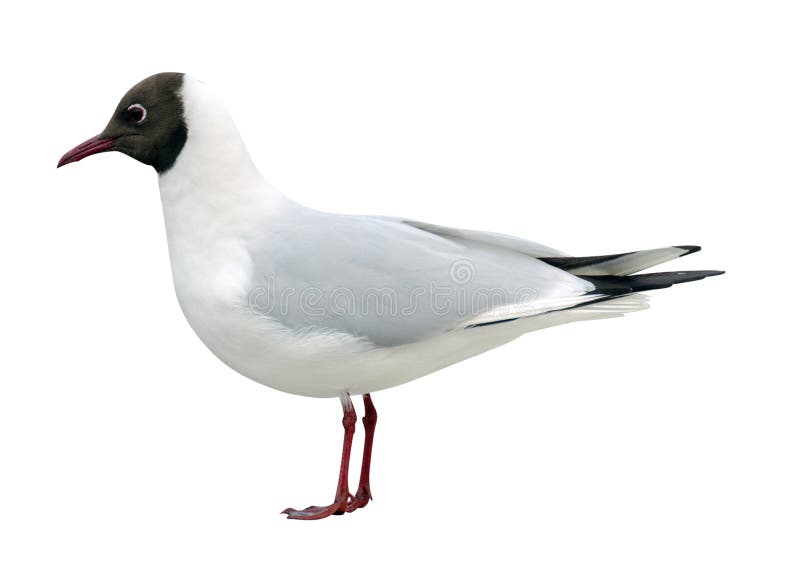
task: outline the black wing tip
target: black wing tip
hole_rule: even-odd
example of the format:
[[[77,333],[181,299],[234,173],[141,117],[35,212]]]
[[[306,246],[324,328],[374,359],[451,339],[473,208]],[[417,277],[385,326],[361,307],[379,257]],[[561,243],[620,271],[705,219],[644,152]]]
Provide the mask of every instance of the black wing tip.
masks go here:
[[[667,288],[677,284],[701,280],[707,277],[722,275],[725,271],[715,270],[691,270],[689,271],[661,272],[644,274],[637,274],[626,276],[578,276],[595,285],[594,294],[621,295],[628,293]]]
[[[510,318],[491,321],[483,323],[473,324],[466,326],[466,329],[489,326],[494,325],[515,321],[521,318],[517,317],[513,317],[515,318]]]
[[[678,272],[684,274],[695,274],[702,276],[696,279],[703,279],[707,277],[722,275],[726,273],[724,270],[693,270],[690,272]]]
[[[645,274],[635,274],[625,277],[629,278],[635,283],[639,281],[646,283],[650,281],[661,282],[659,281],[669,282],[669,285],[694,281],[701,280],[706,278],[725,274],[726,272],[722,270],[688,270],[686,271],[660,272]]]
[[[679,257],[683,257],[685,256],[699,251],[702,249],[701,246],[693,245],[680,245],[676,246],[672,246],[679,249],[686,250],[686,253]]]

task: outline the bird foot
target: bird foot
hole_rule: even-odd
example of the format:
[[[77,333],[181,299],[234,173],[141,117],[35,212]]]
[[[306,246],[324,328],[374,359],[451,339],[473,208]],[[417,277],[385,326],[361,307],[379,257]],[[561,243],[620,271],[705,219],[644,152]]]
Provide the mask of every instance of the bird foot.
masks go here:
[[[372,498],[370,487],[368,486],[359,487],[356,493],[348,503],[346,509],[346,513],[351,513],[357,509],[365,507]]]
[[[348,502],[355,500],[353,496],[349,494],[342,498],[338,497],[332,504],[325,506],[310,506],[301,510],[297,510],[293,508],[288,508],[281,512],[287,515],[287,519],[308,520],[315,520],[322,519],[331,515],[340,515],[350,510]]]

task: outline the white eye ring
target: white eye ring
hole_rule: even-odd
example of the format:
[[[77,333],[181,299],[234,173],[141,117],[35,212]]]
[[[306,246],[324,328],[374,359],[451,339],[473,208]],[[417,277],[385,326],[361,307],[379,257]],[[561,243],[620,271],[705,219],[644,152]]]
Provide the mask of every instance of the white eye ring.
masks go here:
[[[137,112],[141,112],[141,118],[134,120],[133,119],[134,123],[138,124],[142,123],[145,119],[147,115],[147,110],[140,104],[137,103],[130,105],[127,109],[129,119],[132,115],[131,112]]]

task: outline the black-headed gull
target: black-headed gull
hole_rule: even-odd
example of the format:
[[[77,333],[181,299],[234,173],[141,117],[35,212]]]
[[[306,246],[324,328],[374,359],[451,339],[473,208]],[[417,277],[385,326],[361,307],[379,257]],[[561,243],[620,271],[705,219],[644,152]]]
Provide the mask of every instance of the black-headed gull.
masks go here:
[[[558,324],[614,316],[647,307],[642,292],[723,273],[715,270],[630,275],[652,266],[694,252],[698,246],[680,246],[595,257],[570,257],[549,247],[505,235],[444,227],[405,219],[324,213],[296,204],[273,189],[256,169],[226,108],[203,83],[181,73],[161,73],[139,82],[123,97],[104,131],[62,156],[59,167],[104,151],[119,151],[157,169],[174,282],[179,302],[192,328],[215,355],[238,372],[258,382],[286,392],[315,397],[339,397],[344,411],[344,444],[336,494],[332,505],[284,510],[292,519],[317,519],[363,508],[371,498],[369,470],[376,415],[369,393],[406,382],[508,342],[525,333]],[[348,490],[348,469],[356,416],[350,395],[364,395],[366,436],[359,486],[353,496]]]

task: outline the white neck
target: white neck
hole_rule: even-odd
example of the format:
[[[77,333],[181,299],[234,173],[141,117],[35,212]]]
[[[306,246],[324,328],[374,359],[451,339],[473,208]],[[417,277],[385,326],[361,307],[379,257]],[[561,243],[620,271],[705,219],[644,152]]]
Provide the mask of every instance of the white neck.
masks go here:
[[[209,224],[234,217],[239,213],[259,208],[266,208],[282,199],[281,195],[265,181],[253,163],[235,125],[226,108],[203,83],[186,76],[182,92],[185,118],[188,130],[187,140],[173,167],[158,178],[165,213],[176,206],[195,212],[206,212],[211,218]]]
[[[231,249],[238,250],[252,235],[264,230],[265,221],[288,201],[266,182],[252,162],[238,131],[226,108],[204,84],[185,76],[182,94],[188,134],[187,140],[173,167],[159,177],[159,181],[173,273],[179,292],[189,282],[232,259]]]

